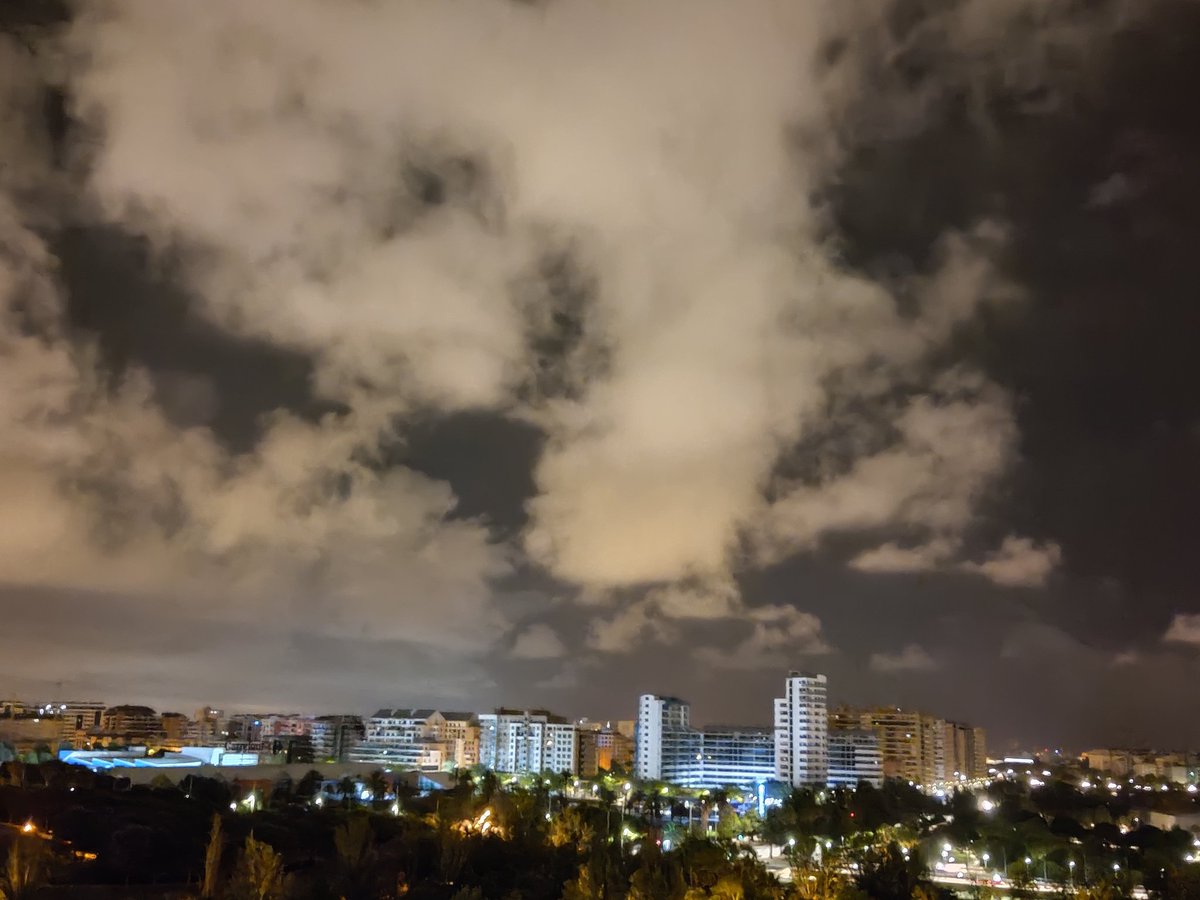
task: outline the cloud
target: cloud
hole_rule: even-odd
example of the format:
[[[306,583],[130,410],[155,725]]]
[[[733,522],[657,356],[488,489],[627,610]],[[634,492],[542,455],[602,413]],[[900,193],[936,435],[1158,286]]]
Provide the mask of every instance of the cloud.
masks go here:
[[[922,646],[914,643],[906,644],[898,653],[879,652],[871,655],[869,665],[872,670],[883,673],[932,671],[940,667],[937,662]]]
[[[864,572],[877,573],[916,573],[936,570],[957,551],[957,542],[942,539],[911,547],[903,547],[894,542],[889,542],[873,549],[862,552],[853,558],[849,563],[850,567]]]
[[[772,553],[800,551],[831,531],[913,520],[947,533],[965,526],[974,497],[1008,465],[1012,418],[1001,390],[979,380],[953,404],[920,393],[889,423],[902,431],[900,446],[864,459],[836,484],[785,484],[769,510],[762,493],[781,454],[825,427],[829,380],[868,403],[929,378],[932,358],[982,304],[1012,299],[989,264],[1004,235],[990,224],[945,237],[938,269],[904,287],[920,299],[914,315],[903,315],[888,289],[843,271],[828,251],[811,189],[832,172],[837,105],[854,82],[849,65],[812,74],[829,31],[873,24],[822,4],[687,2],[603,5],[567,0],[541,6],[493,2],[335,8],[314,0],[246,4],[213,0],[199,25],[186,3],[91,4],[71,33],[80,61],[71,82],[81,113],[100,133],[88,185],[106,215],[197,261],[187,271],[208,315],[224,328],[312,354],[319,388],[330,399],[391,414],[419,404],[443,409],[492,408],[530,417],[548,432],[523,545],[532,558],[568,582],[614,588],[728,573],[740,531],[767,515]],[[573,392],[525,401],[537,342],[551,340],[553,291],[530,288],[556,254],[582,275],[566,315],[578,332],[560,365]],[[689,22],[688,41],[662,42],[682,19]],[[928,470],[941,462],[953,477],[936,484]],[[909,476],[918,482],[908,494],[889,482]],[[385,77],[362,60],[387,61]]]
[[[792,607],[776,607],[748,608],[733,581],[688,579],[687,581],[655,587],[614,612],[603,612],[593,619],[586,643],[589,648],[607,653],[630,653],[647,639],[669,644],[680,637],[683,628],[701,623],[725,621],[731,623],[754,622],[758,642],[764,650],[771,641],[783,641],[795,636],[799,622],[820,632],[819,620],[807,613],[800,613]],[[589,595],[590,605],[611,606],[611,601],[602,595]]]
[[[746,617],[751,627],[750,635],[731,647],[702,647],[696,653],[697,658],[703,663],[722,668],[737,669],[777,668],[793,664],[798,657],[829,654],[834,650],[826,641],[822,633],[820,620],[815,616],[789,605],[766,605],[749,609]]]
[[[567,666],[548,677],[537,682],[535,686],[544,690],[563,691],[576,690],[580,685],[580,677],[576,667]]]
[[[1163,636],[1164,641],[1169,642],[1189,644],[1200,646],[1200,614],[1176,613]]]
[[[868,533],[885,543],[851,562],[864,571],[912,571],[951,555],[1012,463],[1017,435],[1010,395],[958,358],[954,337],[983,309],[1021,299],[993,267],[1008,239],[1001,224],[980,221],[943,235],[931,269],[886,285],[847,271],[816,197],[836,172],[852,105],[887,33],[880,12],[838,3],[700,0],[328,4],[325,0],[207,0],[201,13],[184,0],[103,0],[83,5],[65,40],[61,77],[89,146],[67,173],[54,172],[34,120],[39,85],[3,78],[2,178],[0,256],[0,422],[0,579],[65,589],[85,586],[202,607],[233,622],[284,619],[337,639],[418,639],[465,657],[489,651],[510,630],[492,586],[526,561],[602,603],[586,641],[596,651],[623,653],[646,639],[669,641],[704,622],[751,629],[738,644],[707,648],[715,665],[746,666],[828,651],[817,617],[789,605],[748,605],[735,586],[738,570],[817,550],[832,535]],[[69,332],[54,259],[35,220],[55,204],[17,203],[32,190],[78,199],[75,216],[142,236],[182,280],[200,315],[224,334],[295,351],[314,362],[313,392],[339,412],[316,421],[269,409],[251,449],[235,453],[203,427],[216,403],[205,383],[131,369],[115,381]],[[501,545],[485,522],[462,519],[449,486],[389,461],[410,418],[479,410],[536,424],[545,434],[527,526],[516,544]],[[1020,19],[1012,5],[970,2],[930,26],[971,39],[952,70],[978,55],[1003,59],[1017,41],[985,26]],[[1035,583],[1057,563],[1057,547],[1012,540],[973,570],[1004,583]],[[893,130],[922,122],[928,99],[920,88],[887,104]],[[517,635],[513,654],[548,654],[555,644],[535,626]],[[0,42],[0,73],[22,72],[18,49]],[[842,63],[828,64],[828,39],[849,36]]]
[[[961,564],[963,571],[981,574],[997,584],[1008,587],[1042,587],[1061,561],[1062,555],[1060,547],[1054,543],[1036,544],[1032,539],[1008,536],[997,550],[980,563],[969,562]]]
[[[37,117],[25,117],[28,130],[0,133],[5,157],[20,163],[0,171],[0,378],[6,387],[0,402],[0,484],[0,584],[125,596],[149,614],[166,604],[236,627],[258,622],[301,623],[309,632],[331,638],[422,641],[464,656],[489,648],[505,620],[491,604],[491,581],[511,571],[508,550],[495,544],[486,525],[454,517],[456,499],[447,486],[403,467],[377,466],[383,444],[392,439],[390,418],[371,403],[313,423],[278,409],[265,416],[258,443],[248,452],[233,452],[206,428],[179,426],[158,404],[151,374],[131,363],[118,376],[103,369],[95,346],[70,330],[55,257],[37,228],[43,200],[61,190],[60,174],[35,164],[40,133]],[[0,118],[10,122],[41,102],[37,84],[15,79],[0,84]],[[0,67],[8,68],[11,45],[0,37]]]
[[[510,654],[513,658],[528,660],[541,660],[563,657],[566,653],[566,647],[554,629],[544,623],[535,623],[519,632],[513,644]]]
[[[767,560],[781,559],[796,548],[813,547],[827,534],[894,528],[922,531],[932,536],[925,552],[949,546],[972,523],[976,500],[1011,461],[1016,432],[1007,395],[975,374],[955,370],[942,376],[928,393],[917,395],[895,409],[889,421],[896,437],[889,446],[854,460],[842,473],[812,483],[803,481],[780,484],[780,496],[755,532],[760,555]]]
[[[651,638],[663,643],[671,643],[678,633],[672,625],[662,620],[655,605],[644,600],[638,600],[630,603],[610,615],[596,617],[592,620],[585,643],[591,649],[606,653],[625,654],[633,652],[644,639]]]

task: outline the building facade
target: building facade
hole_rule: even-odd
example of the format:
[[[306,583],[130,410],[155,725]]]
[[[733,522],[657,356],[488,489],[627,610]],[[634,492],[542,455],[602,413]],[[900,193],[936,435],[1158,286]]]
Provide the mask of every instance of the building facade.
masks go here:
[[[634,742],[633,738],[614,727],[612,722],[607,723],[593,722],[585,719],[577,722],[579,738],[579,769],[577,774],[586,777],[593,777],[602,772],[609,772],[615,769],[628,770],[632,767]]]
[[[579,766],[579,746],[578,729],[574,724],[545,710],[521,710],[502,708],[492,713],[480,714],[478,718],[480,731],[479,748],[479,763],[498,772],[517,774],[576,773]]]
[[[700,733],[699,761],[686,787],[712,788],[730,785],[745,787],[770,781],[776,777],[774,729],[765,727],[745,726],[706,726]]]
[[[803,673],[792,671],[785,680],[785,696],[774,701],[775,777],[795,787],[806,786],[824,786],[828,778],[828,736],[829,720],[827,704],[827,680],[824,675]]]
[[[983,729],[920,712],[891,706],[871,709],[840,708],[830,715],[831,726],[835,728],[860,728],[872,731],[878,738],[884,776],[911,781],[915,784],[928,785],[961,782],[986,776],[986,749]]]
[[[866,782],[878,787],[883,784],[883,770],[878,738],[872,730],[839,728],[830,730],[828,737],[828,786],[854,788],[861,782]]]
[[[122,741],[127,744],[143,744],[156,742],[162,738],[161,720],[158,714],[149,707],[133,705],[121,705],[107,708],[103,713],[101,720],[101,730],[105,735]]]
[[[635,727],[634,768],[636,777],[645,780],[659,780],[680,784],[690,783],[694,778],[701,752],[699,733],[690,726],[690,705],[679,698],[644,693],[639,699],[638,714]]]
[[[444,712],[431,708],[392,708],[379,710],[366,721],[364,739],[349,758],[356,761],[388,763],[427,771],[470,767],[479,763],[479,721],[472,712]]]
[[[365,734],[365,726],[361,717],[352,715],[328,715],[316,717],[313,722],[312,731],[312,741],[314,760],[318,762],[342,762],[347,761],[349,752],[364,740]]]
[[[945,780],[953,782],[969,781],[986,777],[986,749],[983,729],[959,722],[947,721],[945,725],[944,750],[944,762]]]

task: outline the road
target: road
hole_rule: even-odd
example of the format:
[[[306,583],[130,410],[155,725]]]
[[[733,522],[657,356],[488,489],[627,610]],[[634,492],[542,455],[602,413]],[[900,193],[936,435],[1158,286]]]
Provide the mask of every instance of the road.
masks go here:
[[[944,865],[943,871],[932,871],[929,878],[937,884],[952,888],[968,888],[976,886],[989,885],[1000,894],[1007,895],[1013,888],[1011,882],[991,870],[959,863]],[[792,879],[791,869],[781,847],[752,842],[746,842],[772,874],[784,883],[790,883]],[[1071,885],[1037,879],[1029,886],[1040,894],[1060,894]],[[1136,886],[1131,893],[1134,900],[1147,900],[1148,894],[1142,886]],[[853,874],[847,868],[844,874]]]

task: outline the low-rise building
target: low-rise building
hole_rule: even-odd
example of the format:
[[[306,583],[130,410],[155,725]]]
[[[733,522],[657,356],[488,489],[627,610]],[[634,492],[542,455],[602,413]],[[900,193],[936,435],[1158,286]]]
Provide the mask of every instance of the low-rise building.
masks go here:
[[[125,704],[111,707],[103,712],[101,719],[101,731],[105,736],[128,745],[141,745],[156,743],[162,739],[162,724],[159,715],[151,708],[145,706]]]
[[[595,722],[584,719],[576,723],[579,735],[579,769],[577,774],[586,777],[593,777],[602,772],[609,772],[615,769],[628,770],[633,765],[633,739],[620,731],[610,722],[606,723]]]

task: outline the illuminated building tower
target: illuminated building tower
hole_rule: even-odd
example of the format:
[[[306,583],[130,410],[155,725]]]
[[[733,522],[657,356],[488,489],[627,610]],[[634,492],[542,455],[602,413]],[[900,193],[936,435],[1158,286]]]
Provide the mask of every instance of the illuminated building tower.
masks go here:
[[[775,700],[774,716],[775,734],[775,764],[776,778],[794,786],[825,786],[828,778],[828,732],[827,681],[825,675],[794,672],[789,673],[785,683],[785,696]]]

